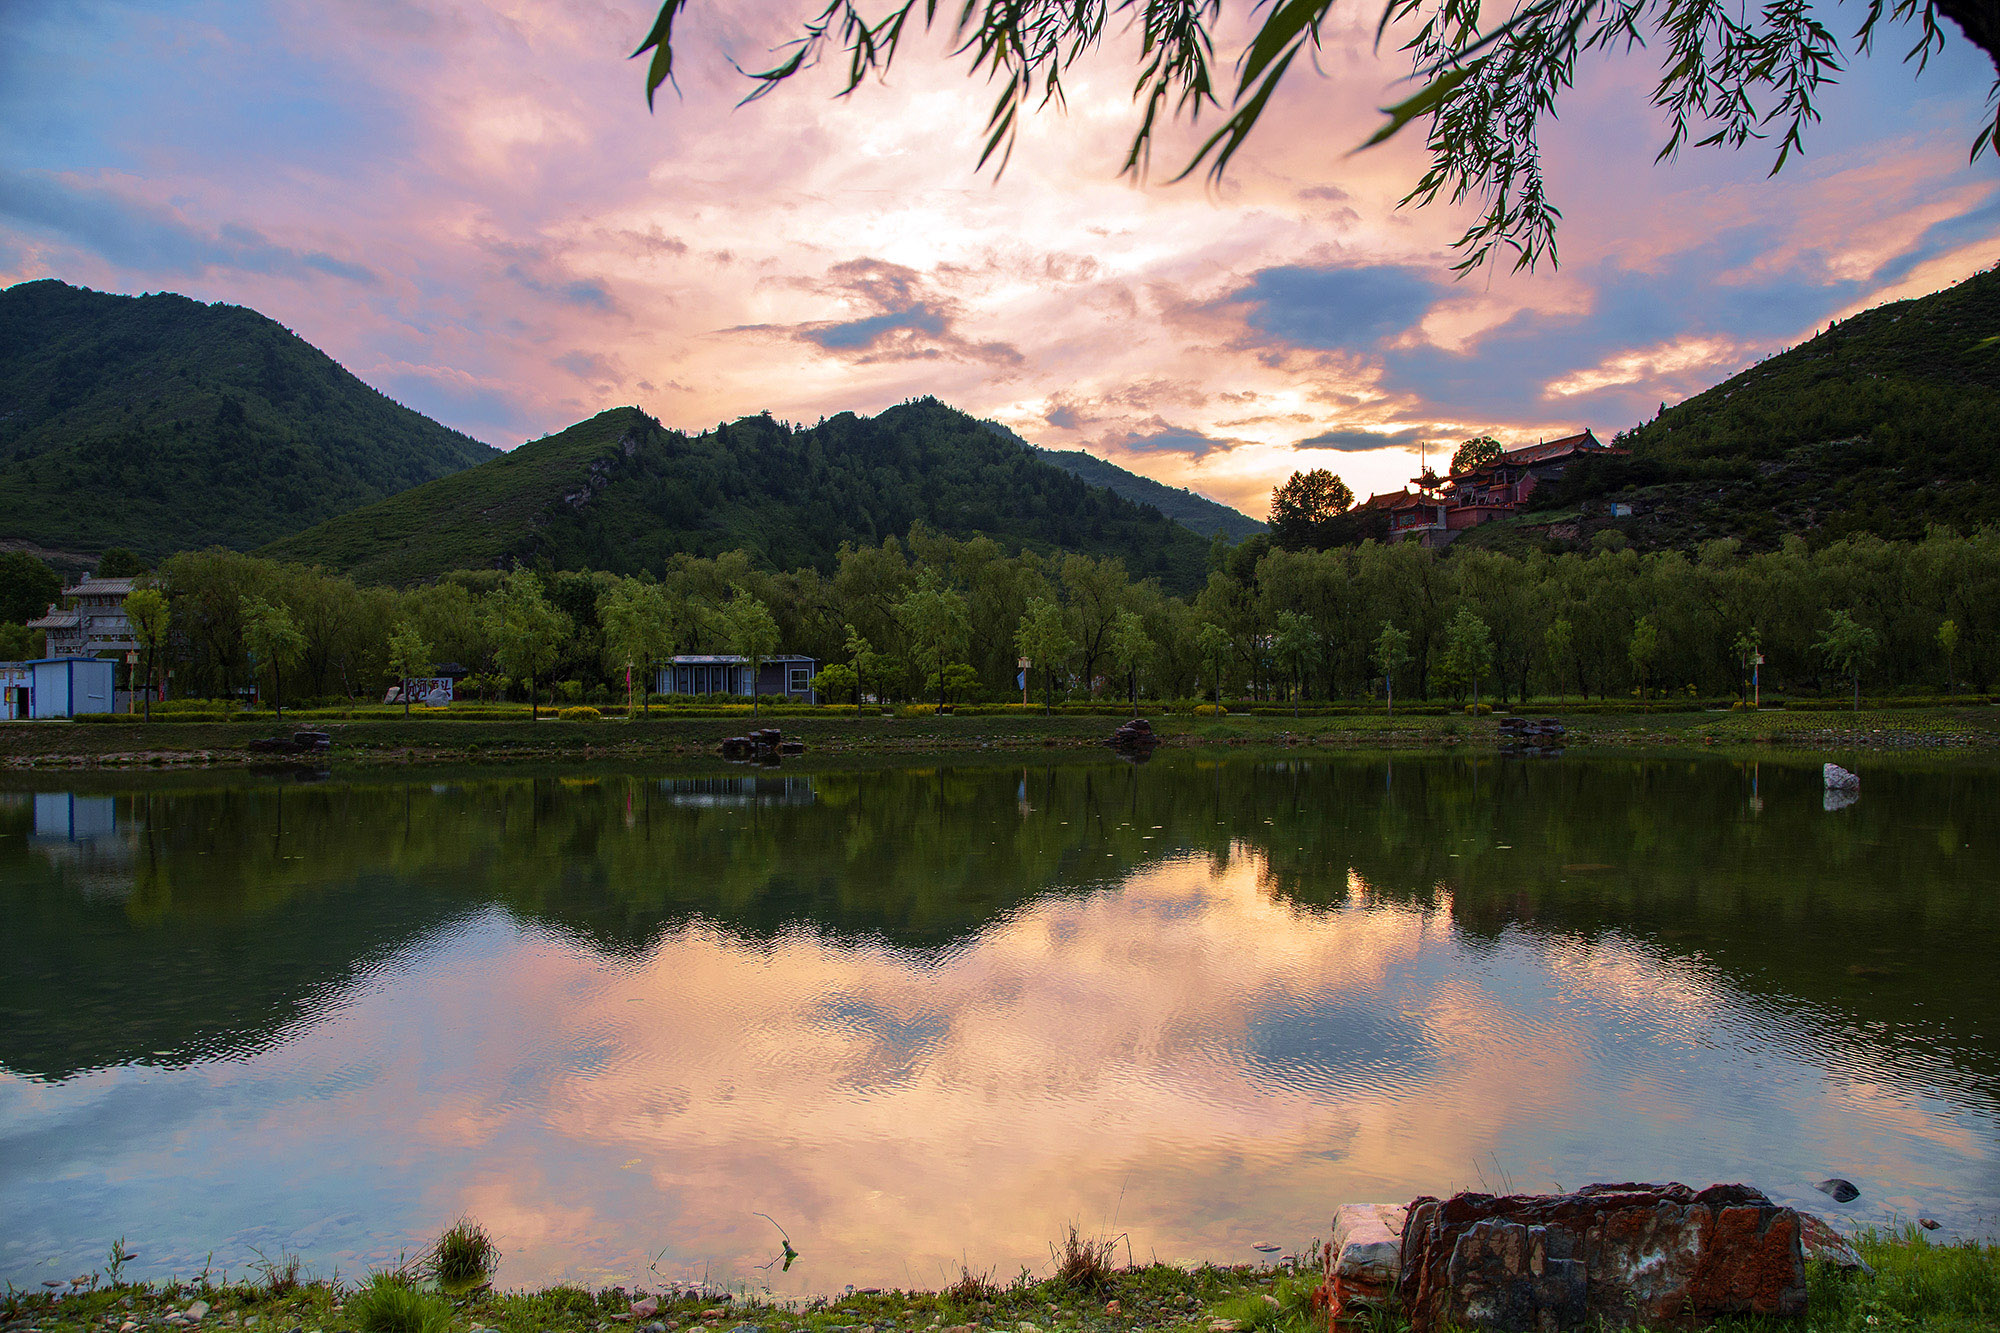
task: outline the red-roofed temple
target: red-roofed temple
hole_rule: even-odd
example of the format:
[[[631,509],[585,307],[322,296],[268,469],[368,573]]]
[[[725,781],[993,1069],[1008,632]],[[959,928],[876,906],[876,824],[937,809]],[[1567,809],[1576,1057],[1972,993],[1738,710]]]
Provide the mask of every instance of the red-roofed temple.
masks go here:
[[[1577,434],[1507,451],[1494,461],[1442,480],[1429,470],[1414,480],[1418,489],[1375,495],[1355,508],[1388,511],[1391,538],[1415,537],[1428,546],[1443,547],[1468,528],[1515,513],[1539,487],[1558,481],[1570,463],[1579,457],[1624,455],[1629,451],[1605,446],[1587,428]]]

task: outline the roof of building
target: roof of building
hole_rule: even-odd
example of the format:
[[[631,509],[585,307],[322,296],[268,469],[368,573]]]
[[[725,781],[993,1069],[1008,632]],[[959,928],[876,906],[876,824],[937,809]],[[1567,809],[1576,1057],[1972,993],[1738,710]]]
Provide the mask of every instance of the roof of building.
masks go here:
[[[82,615],[77,611],[62,611],[52,608],[41,617],[26,622],[26,627],[32,629],[64,629],[75,628],[81,623]]]
[[[132,592],[137,581],[133,578],[98,578],[93,576],[85,579],[65,590],[65,596],[111,596],[124,597]]]
[[[1503,465],[1519,466],[1551,461],[1577,452],[1588,451],[1594,452],[1606,449],[1587,427],[1580,433],[1503,452],[1497,462]]]
[[[668,659],[670,665],[747,665],[748,658],[740,655],[678,655]],[[811,662],[817,660],[805,655],[789,654],[769,654],[760,659],[763,664],[786,662]]]
[[[1367,500],[1359,503],[1353,507],[1355,511],[1374,509],[1388,510],[1396,507],[1396,502],[1405,498],[1410,494],[1406,489],[1394,492],[1371,495]]]

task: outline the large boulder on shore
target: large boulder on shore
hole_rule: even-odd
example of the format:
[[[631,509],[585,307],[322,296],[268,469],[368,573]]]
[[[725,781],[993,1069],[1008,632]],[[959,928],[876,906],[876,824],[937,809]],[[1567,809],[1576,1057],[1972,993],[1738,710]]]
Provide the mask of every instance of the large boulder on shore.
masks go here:
[[[1338,1208],[1325,1252],[1325,1279],[1322,1292],[1331,1324],[1370,1319],[1375,1311],[1393,1307],[1400,1271],[1401,1243],[1408,1209],[1401,1204],[1359,1204]]]
[[[1448,1199],[1420,1198],[1410,1205],[1401,1252],[1400,1296],[1413,1333],[1439,1333],[1451,1327],[1530,1333],[1590,1326],[1683,1325],[1730,1315],[1802,1316],[1807,1301],[1800,1215],[1745,1185],[1714,1185],[1697,1192],[1684,1185],[1616,1184],[1591,1186],[1572,1194],[1535,1196],[1456,1195]]]

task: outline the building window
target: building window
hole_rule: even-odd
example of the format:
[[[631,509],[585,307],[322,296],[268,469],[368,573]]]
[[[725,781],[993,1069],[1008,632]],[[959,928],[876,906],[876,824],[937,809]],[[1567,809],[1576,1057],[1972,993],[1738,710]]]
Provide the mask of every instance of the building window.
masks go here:
[[[792,666],[789,671],[788,693],[807,693],[810,689],[810,668],[802,666]]]

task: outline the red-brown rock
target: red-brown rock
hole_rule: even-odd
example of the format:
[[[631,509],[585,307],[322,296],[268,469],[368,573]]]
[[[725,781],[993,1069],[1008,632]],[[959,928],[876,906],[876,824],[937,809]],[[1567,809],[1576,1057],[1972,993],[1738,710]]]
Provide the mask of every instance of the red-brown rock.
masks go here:
[[[1403,1235],[1400,1295],[1414,1333],[1437,1333],[1449,1326],[1533,1333],[1587,1326],[1684,1325],[1731,1314],[1803,1315],[1807,1297],[1799,1215],[1745,1185],[1714,1185],[1697,1193],[1683,1185],[1593,1185],[1574,1194],[1542,1196],[1461,1195],[1413,1201]]]

